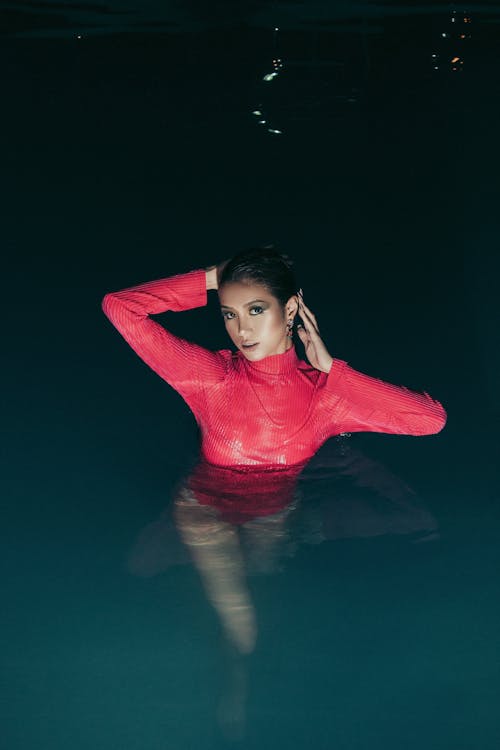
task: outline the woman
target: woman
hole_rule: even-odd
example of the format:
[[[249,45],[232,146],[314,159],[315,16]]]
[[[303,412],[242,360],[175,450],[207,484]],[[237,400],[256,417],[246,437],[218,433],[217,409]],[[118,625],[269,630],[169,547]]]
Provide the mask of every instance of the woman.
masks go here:
[[[257,632],[254,611],[245,581],[246,569],[241,540],[250,537],[254,565],[265,570],[275,568],[291,542],[286,525],[297,504],[296,482],[307,462],[329,438],[347,432],[377,432],[411,435],[439,433],[447,421],[443,406],[426,393],[420,394],[362,374],[331,355],[321,337],[316,318],[297,287],[289,258],[267,247],[247,250],[218,265],[138,285],[104,296],[103,311],[136,353],[183,397],[193,413],[200,429],[201,451],[200,461],[179,492],[174,505],[176,523],[199,571],[208,596],[217,611],[227,637],[241,655],[253,651]],[[206,305],[208,290],[217,291],[226,330],[236,350],[211,351],[173,335],[149,316],[167,311],[178,312]],[[297,319],[297,334],[303,345],[308,363],[298,358],[293,342],[293,325]]]

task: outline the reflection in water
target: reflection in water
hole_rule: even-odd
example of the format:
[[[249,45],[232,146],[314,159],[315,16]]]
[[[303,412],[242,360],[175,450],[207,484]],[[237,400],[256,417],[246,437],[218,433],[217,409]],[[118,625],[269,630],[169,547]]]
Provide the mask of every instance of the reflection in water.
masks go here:
[[[304,521],[310,524],[314,518],[315,526],[319,526],[322,539],[334,539],[362,537],[366,538],[389,534],[398,535],[412,535],[413,543],[439,538],[438,525],[436,519],[424,505],[411,487],[384,465],[351,444],[351,440],[340,436],[331,440],[315,456],[302,474],[299,484],[307,501],[304,505]]]
[[[128,568],[133,575],[146,577],[153,576],[172,566],[192,561],[197,569],[207,597],[218,615],[224,637],[227,660],[227,686],[220,700],[218,713],[219,723],[230,737],[240,737],[244,730],[246,683],[246,659],[254,649],[257,637],[257,618],[247,582],[247,576],[278,573],[302,545],[315,545],[331,539],[393,535],[410,535],[413,542],[439,538],[436,520],[406,483],[382,464],[355,447],[347,436],[339,436],[328,441],[308,464],[259,468],[214,466],[200,460],[190,474],[180,482],[172,502],[157,519],[141,531],[129,555]]]

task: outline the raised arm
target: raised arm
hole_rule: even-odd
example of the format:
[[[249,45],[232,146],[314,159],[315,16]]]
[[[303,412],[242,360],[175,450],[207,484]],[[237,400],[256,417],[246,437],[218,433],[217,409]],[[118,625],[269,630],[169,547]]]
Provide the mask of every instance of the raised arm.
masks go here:
[[[425,392],[419,393],[402,386],[393,385],[355,370],[342,360],[334,359],[327,381],[327,389],[335,400],[335,421],[342,432],[378,432],[394,434],[419,435],[426,435],[440,432],[446,424],[446,413],[442,405]]]
[[[299,305],[299,314],[302,322],[298,332],[311,365],[320,371],[328,373],[326,393],[333,409],[332,433],[362,431],[414,435],[434,434],[442,430],[446,422],[446,412],[440,403],[434,400],[426,393],[418,393],[401,386],[396,386],[354,370],[345,361],[331,357],[321,338],[316,317],[305,303],[301,290],[298,295]]]
[[[182,395],[196,413],[201,392],[204,387],[222,379],[225,372],[225,359],[220,355],[172,334],[149,316],[169,311],[179,312],[207,305],[208,273],[202,268],[187,273],[148,282],[104,295],[101,306],[105,314],[127,342],[145,363]]]

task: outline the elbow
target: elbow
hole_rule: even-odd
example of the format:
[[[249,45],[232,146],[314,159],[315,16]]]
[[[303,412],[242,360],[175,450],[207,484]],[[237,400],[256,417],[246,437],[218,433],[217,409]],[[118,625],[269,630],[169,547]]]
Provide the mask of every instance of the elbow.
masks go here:
[[[447,422],[447,414],[444,408],[441,405],[441,415],[438,423],[438,427],[436,431],[436,432],[440,432],[445,426]]]
[[[442,405],[438,402],[434,402],[434,406],[431,413],[428,416],[427,422],[428,424],[428,429],[421,434],[437,434],[442,431],[446,424],[447,420],[447,414]]]
[[[440,419],[435,421],[434,429],[428,434],[437,434],[441,432],[444,428],[446,424],[447,420],[446,414],[444,414],[444,416]]]
[[[447,420],[447,413],[441,404],[437,401],[432,401],[426,405],[424,409],[414,412],[411,416],[411,420],[408,424],[409,429],[407,434],[418,436],[423,436],[436,434],[442,431],[446,424]]]
[[[114,307],[114,297],[112,293],[107,293],[101,301],[101,306],[102,310],[107,318],[111,319],[112,315],[112,311]]]
[[[123,308],[115,293],[108,293],[103,298],[101,302],[101,308],[105,315],[112,324],[114,326],[118,328],[120,325],[121,318],[123,317]]]

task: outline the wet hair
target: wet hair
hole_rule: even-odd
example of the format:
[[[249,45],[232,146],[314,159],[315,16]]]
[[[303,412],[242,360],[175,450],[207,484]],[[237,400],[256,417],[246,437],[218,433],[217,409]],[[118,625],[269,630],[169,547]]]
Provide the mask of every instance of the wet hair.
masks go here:
[[[266,288],[268,292],[278,299],[283,308],[291,297],[298,292],[292,261],[287,255],[278,251],[272,246],[246,249],[230,259],[222,271],[219,281],[219,288],[227,283],[234,282],[252,283],[259,284]]]

